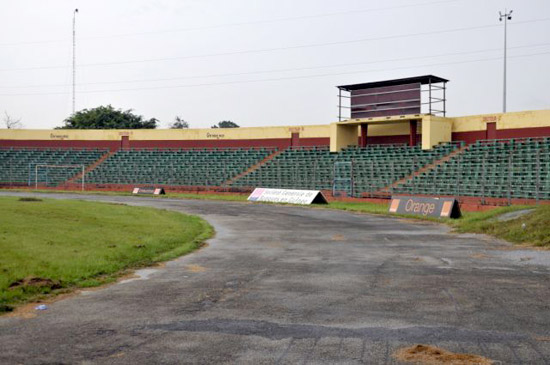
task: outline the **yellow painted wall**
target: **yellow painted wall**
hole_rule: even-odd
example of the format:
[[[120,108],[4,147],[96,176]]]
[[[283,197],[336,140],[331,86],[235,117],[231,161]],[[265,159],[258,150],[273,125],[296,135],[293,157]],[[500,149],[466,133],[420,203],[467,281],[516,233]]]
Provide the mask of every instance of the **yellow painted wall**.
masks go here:
[[[439,143],[444,142],[450,142],[452,137],[452,120],[449,118],[438,117],[432,116],[425,116],[422,120],[422,150],[430,149]]]
[[[541,110],[537,111],[530,111],[489,114],[449,118],[453,120],[453,125],[452,132],[458,132],[477,131],[486,130],[486,124],[490,122],[497,122],[496,129],[511,129],[522,128],[545,127],[550,127],[550,110]]]
[[[410,131],[409,130],[409,123],[396,123],[394,124],[384,124],[376,125],[370,124],[368,128],[368,136],[386,136],[405,135],[409,135]],[[358,133],[360,134],[360,130]]]
[[[350,145],[358,145],[358,126],[354,125],[344,125],[337,123],[330,123],[330,152],[337,152],[346,147]]]
[[[0,129],[0,139],[25,140],[102,140],[119,141],[122,136],[128,135],[131,140],[209,140],[218,139],[222,140],[241,139],[267,139],[290,138],[292,133],[298,132],[301,138],[328,138],[332,133],[333,124],[327,125],[287,126],[265,127],[247,127],[231,129],[195,129],[173,130],[169,129],[147,130],[32,130],[24,129],[14,130]],[[538,127],[550,127],[550,110],[535,111],[513,112],[504,114],[500,113],[446,118],[452,122],[452,132],[478,131],[486,130],[486,122],[497,122],[497,129],[529,128]],[[386,136],[409,135],[409,123],[373,124],[369,125],[368,136]],[[446,129],[437,133],[447,133]],[[360,133],[357,127],[356,136]]]
[[[296,126],[266,127],[234,128],[216,129],[182,129],[175,130],[171,129],[137,130],[52,130],[4,129],[0,130],[0,139],[25,140],[120,140],[122,136],[129,136],[130,140],[202,140],[221,139],[225,140],[240,139],[257,139],[290,138],[292,133],[296,132],[300,133],[300,138],[328,138],[330,133],[328,124],[326,125]]]

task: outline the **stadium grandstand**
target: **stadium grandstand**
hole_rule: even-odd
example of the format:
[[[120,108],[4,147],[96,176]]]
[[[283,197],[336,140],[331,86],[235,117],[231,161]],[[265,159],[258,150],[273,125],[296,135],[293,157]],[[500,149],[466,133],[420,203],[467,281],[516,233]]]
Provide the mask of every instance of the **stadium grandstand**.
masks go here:
[[[516,112],[454,117],[446,116],[446,79],[431,75],[396,80],[339,86],[339,121],[325,125],[311,125],[220,129],[138,130],[0,130],[0,187],[77,188],[85,183],[86,189],[128,190],[137,186],[157,186],[176,191],[200,190],[246,192],[258,187],[323,190],[330,195],[357,198],[388,198],[394,194],[447,196],[507,203],[550,200],[550,110]]]

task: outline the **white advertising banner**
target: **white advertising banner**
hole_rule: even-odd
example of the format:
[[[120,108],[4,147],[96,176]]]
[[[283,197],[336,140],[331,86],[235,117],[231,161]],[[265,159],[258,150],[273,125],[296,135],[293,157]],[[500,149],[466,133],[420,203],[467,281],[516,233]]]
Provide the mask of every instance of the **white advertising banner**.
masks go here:
[[[280,189],[256,188],[248,198],[248,201],[253,201],[281,203],[286,203],[307,205],[312,204],[327,204],[327,200],[321,192],[316,190],[300,190]]]

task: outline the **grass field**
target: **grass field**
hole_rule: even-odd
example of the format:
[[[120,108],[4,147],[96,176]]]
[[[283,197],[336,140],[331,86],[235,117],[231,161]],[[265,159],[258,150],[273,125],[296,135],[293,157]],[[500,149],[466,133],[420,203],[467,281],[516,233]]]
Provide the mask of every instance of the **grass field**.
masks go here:
[[[517,206],[495,209],[497,210],[474,214],[466,214],[464,218],[455,223],[457,232],[471,232],[488,234],[518,244],[526,244],[538,247],[550,247],[550,205],[535,206]],[[496,217],[501,214],[516,210],[527,209],[534,209],[532,212],[519,218],[505,222],[496,221]]]
[[[433,221],[450,225],[458,232],[466,233],[467,232],[488,234],[518,244],[550,248],[550,206],[546,205],[539,206],[515,206],[503,207],[483,212],[462,212],[462,218],[454,220],[417,216],[410,216],[400,215],[408,218]],[[364,213],[388,215],[388,205],[365,202],[337,202],[326,205],[312,206],[312,207],[344,210]],[[188,193],[169,193],[159,198],[194,199],[236,201],[247,201],[247,195],[200,194]],[[503,223],[494,220],[496,216],[516,210],[527,209],[534,208],[534,212],[523,217]],[[90,191],[83,194],[118,195],[134,195],[129,192],[94,192]],[[45,192],[52,193],[51,189],[36,192]],[[141,197],[148,197],[146,194]]]
[[[481,212],[462,212],[462,217],[458,219],[450,219],[416,216],[398,215],[403,217],[426,220],[447,224],[452,226],[455,231],[462,233],[479,233],[491,235],[514,243],[539,247],[550,247],[550,205],[542,205],[540,206],[513,206],[497,208],[492,210]],[[334,209],[338,209],[375,214],[391,215],[388,212],[388,206],[380,204],[368,203],[342,202],[332,202],[326,207]],[[505,222],[497,221],[496,217],[505,213],[525,209],[533,209],[533,212],[521,217]]]
[[[11,197],[0,197],[0,312],[11,310],[14,305],[39,298],[46,294],[65,291],[72,288],[94,286],[111,281],[126,270],[143,266],[177,257],[195,249],[212,234],[212,228],[201,218],[163,210],[102,203],[62,200],[52,200],[34,201],[30,199]]]

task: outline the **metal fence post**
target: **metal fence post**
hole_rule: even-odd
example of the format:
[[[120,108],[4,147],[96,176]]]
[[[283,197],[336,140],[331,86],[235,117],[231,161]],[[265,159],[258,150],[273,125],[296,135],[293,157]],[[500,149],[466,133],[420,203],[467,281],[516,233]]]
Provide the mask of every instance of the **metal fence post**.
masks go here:
[[[432,185],[433,189],[432,194],[438,194],[437,189],[437,174],[433,173],[432,176]]]
[[[459,176],[457,187],[457,196],[460,196],[460,191],[462,175],[463,171],[462,166],[462,157],[460,153],[458,156],[458,166],[459,172],[458,176]]]
[[[313,182],[313,190],[317,189],[316,173],[317,171],[317,160],[315,160],[313,166],[313,178],[312,176]]]
[[[512,162],[513,150],[511,150],[509,155],[508,156],[508,205],[512,205],[512,179],[514,171],[512,170],[513,168]]]
[[[415,190],[416,185],[415,178],[414,174],[416,173],[416,156],[413,156],[412,163],[412,169],[411,174],[412,178],[411,180],[413,193],[416,193],[416,188]]]
[[[390,193],[393,197],[393,183],[395,179],[394,173],[395,175],[394,166],[395,168],[394,161],[391,161],[390,167],[391,169],[391,176],[390,189]]]
[[[350,188],[351,197],[355,197],[355,187],[354,168],[354,159],[351,159],[351,163],[350,168],[351,166],[350,177],[351,181],[350,182],[351,187]]]
[[[535,166],[536,172],[535,189],[535,198],[537,201],[537,205],[539,204],[540,186],[540,149],[537,148],[537,160],[535,161],[536,165]]]
[[[333,197],[335,196],[336,182],[336,162],[334,162],[333,166],[333,170],[332,187],[332,193]]]
[[[372,183],[374,180],[374,161],[370,161],[370,176],[369,187],[372,193],[373,188]]]
[[[488,156],[487,152],[485,152],[484,155],[482,162],[482,176],[481,180],[482,184],[482,197],[481,204],[484,205],[485,205],[485,180],[486,176],[485,174],[486,168],[485,170],[487,156]]]

